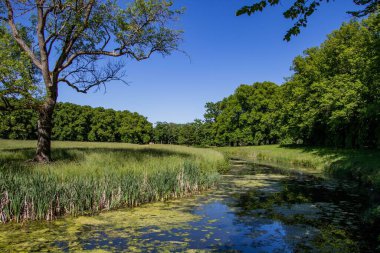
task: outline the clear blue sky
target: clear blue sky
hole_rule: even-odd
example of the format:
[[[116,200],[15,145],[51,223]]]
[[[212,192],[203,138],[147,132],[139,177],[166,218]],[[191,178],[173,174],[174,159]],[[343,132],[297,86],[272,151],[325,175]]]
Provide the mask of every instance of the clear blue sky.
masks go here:
[[[326,35],[340,26],[342,22],[348,22],[351,17],[344,11],[355,9],[351,0],[337,0],[322,6],[310,19],[308,27],[297,37],[293,38],[291,42],[286,42],[282,40],[284,34],[293,22],[284,19],[281,13],[287,7],[281,5],[250,17],[246,16],[236,17],[234,12],[243,5],[255,1],[231,0],[175,0],[176,6],[186,6],[186,11],[177,25],[185,31],[181,49],[187,52],[191,59],[178,51],[167,57],[155,56],[144,62],[128,61],[126,68],[126,80],[130,83],[129,87],[118,82],[109,83],[106,92],[102,90],[95,93],[81,94],[67,87],[60,87],[59,101],[68,102],[96,107],[100,106],[120,110],[128,110],[139,113],[147,117],[150,122],[164,121],[180,123],[190,122],[196,118],[203,118],[204,108],[205,103],[211,101],[215,102],[231,94],[241,84],[250,84],[257,81],[272,81],[280,85],[285,78],[291,75],[290,67],[294,57],[300,54],[307,48],[318,45],[326,39]]]

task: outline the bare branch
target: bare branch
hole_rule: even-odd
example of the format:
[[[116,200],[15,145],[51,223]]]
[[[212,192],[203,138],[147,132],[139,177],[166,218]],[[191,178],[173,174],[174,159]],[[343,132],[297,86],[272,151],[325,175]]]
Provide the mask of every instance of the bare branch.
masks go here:
[[[86,93],[94,87],[97,87],[103,84],[104,85],[111,81],[120,81],[126,83],[122,78],[125,75],[121,71],[124,66],[124,64],[120,62],[118,63],[108,63],[107,66],[99,70],[98,66],[94,64],[95,59],[89,59],[87,63],[77,67],[73,70],[68,72],[64,77],[58,79],[58,82],[62,82],[67,84],[70,87],[76,90],[77,92]]]

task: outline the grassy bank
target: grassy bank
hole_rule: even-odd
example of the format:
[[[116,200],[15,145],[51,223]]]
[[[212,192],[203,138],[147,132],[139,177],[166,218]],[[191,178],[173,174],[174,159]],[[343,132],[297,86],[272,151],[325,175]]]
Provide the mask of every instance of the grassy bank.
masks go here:
[[[380,190],[380,150],[361,150],[341,149],[319,148],[314,148],[295,146],[266,145],[264,146],[238,147],[229,147],[217,148],[217,150],[222,152],[228,157],[233,158],[235,157],[253,161],[264,164],[273,165],[280,165],[289,169],[303,170],[313,173],[326,173],[338,178],[353,179],[374,187]]]
[[[229,147],[215,148],[220,152],[224,153],[227,158],[238,158],[247,160],[262,164],[278,166],[285,170],[291,170],[302,171],[322,175],[328,175],[334,178],[352,180],[359,183],[359,187],[354,188],[363,192],[366,198],[362,200],[365,207],[362,212],[361,220],[368,228],[369,236],[380,242],[379,230],[380,218],[380,150],[355,150],[345,149],[315,148],[296,146],[264,145],[266,146],[236,147]],[[377,247],[380,251],[380,246]]]
[[[2,222],[13,220],[17,221],[45,219],[50,220],[63,215],[76,215],[88,213],[94,213],[104,210],[127,206],[135,206],[148,202],[180,197],[206,189],[214,185],[218,177],[218,170],[226,166],[224,156],[215,150],[161,145],[144,146],[116,143],[53,142],[53,163],[44,165],[24,162],[33,157],[36,141],[20,141],[0,140],[0,218]]]

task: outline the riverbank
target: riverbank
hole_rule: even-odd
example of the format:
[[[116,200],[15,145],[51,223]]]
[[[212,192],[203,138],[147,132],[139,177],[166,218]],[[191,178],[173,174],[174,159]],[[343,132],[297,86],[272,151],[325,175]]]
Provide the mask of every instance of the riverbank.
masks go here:
[[[316,148],[297,146],[263,145],[265,146],[235,147],[226,147],[216,148],[216,150],[221,152],[229,158],[238,158],[262,164],[280,166],[285,168],[299,170],[315,174],[322,173],[334,176],[335,178],[355,180],[363,184],[380,190],[380,150],[365,150],[343,149],[321,148]]]
[[[226,167],[226,161],[222,154],[214,150],[185,147],[180,146],[156,145],[144,146],[119,143],[52,142],[54,163],[46,164],[27,163],[28,159],[32,158],[35,151],[35,141],[0,140],[0,214],[1,222],[32,220],[51,220],[59,216],[90,214],[121,207],[130,207],[137,206],[143,203],[166,200],[190,195],[212,187],[218,180],[218,170]]]
[[[377,238],[379,244],[378,249],[380,251],[380,233],[378,229],[380,222],[380,150],[362,150],[344,149],[316,148],[297,146],[263,145],[265,146],[235,147],[229,147],[215,148],[229,158],[236,158],[254,162],[253,163],[280,167],[284,170],[305,172],[316,175],[329,177],[333,179],[343,180],[347,180],[355,183],[365,197],[361,201],[367,208],[363,210],[360,218],[362,223],[369,227],[371,232],[368,236]]]

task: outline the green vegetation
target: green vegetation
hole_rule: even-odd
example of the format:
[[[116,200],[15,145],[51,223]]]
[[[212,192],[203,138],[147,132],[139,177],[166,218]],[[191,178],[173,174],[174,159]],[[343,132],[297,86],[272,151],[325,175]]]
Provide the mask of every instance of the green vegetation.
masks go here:
[[[176,146],[155,145],[149,146],[115,143],[53,142],[53,157],[57,162],[46,164],[26,163],[33,153],[35,141],[22,141],[0,140],[0,185],[1,189],[0,216],[3,222],[12,220],[19,221],[30,219],[45,219],[50,220],[63,215],[75,215],[98,212],[125,206],[136,206],[147,202],[158,201],[185,196],[204,190],[214,185],[218,178],[218,169],[223,169],[226,164],[223,155],[217,151]]]
[[[380,66],[380,40],[378,34],[380,30],[380,14],[374,14],[367,19],[346,23],[338,30],[333,32],[321,46],[305,50],[304,54],[295,58],[292,67],[295,73],[281,86],[268,82],[255,83],[251,85],[242,85],[236,89],[234,93],[220,101],[206,103],[204,119],[185,124],[157,122],[155,128],[142,116],[125,111],[121,112],[99,108],[94,109],[65,103],[59,103],[54,114],[52,139],[59,140],[94,141],[109,141],[139,143],[147,143],[151,141],[162,144],[172,144],[206,146],[238,146],[276,144],[301,144],[311,146],[324,146],[340,148],[380,148],[380,75],[378,70]],[[14,111],[1,113],[0,134],[3,138],[12,138],[27,139],[36,137],[36,126],[37,116],[31,111]]]
[[[140,206],[133,209],[124,209],[107,212],[94,216],[69,217],[53,221],[48,223],[36,222],[30,222],[27,224],[3,224],[0,227],[0,248],[6,252],[12,252],[16,249],[21,252],[60,252],[65,251],[83,252],[88,250],[83,250],[86,243],[91,240],[91,246],[98,243],[102,245],[102,249],[94,250],[90,252],[114,252],[118,251],[131,252],[154,251],[155,248],[171,250],[186,246],[185,241],[178,245],[169,241],[161,241],[158,246],[156,241],[139,239],[145,236],[152,236],[155,232],[168,233],[173,229],[179,230],[192,228],[188,223],[200,220],[199,216],[192,214],[187,211],[191,205],[198,205],[198,203],[191,199],[185,200],[178,200],[167,203],[153,203]],[[116,243],[103,244],[105,237],[114,240],[126,241],[128,242],[124,247]]]
[[[293,20],[297,20],[290,29],[286,33],[283,40],[290,41],[291,37],[299,34],[302,28],[307,26],[308,22],[308,18],[314,14],[321,4],[332,2],[329,0],[315,0],[311,1],[299,0],[293,0],[291,6],[285,11],[283,13],[284,18]],[[361,7],[361,9],[348,11],[346,12],[354,17],[362,17],[366,16],[371,13],[374,13],[379,10],[380,2],[379,0],[353,0],[353,3]],[[251,15],[257,12],[262,12],[266,7],[279,5],[281,0],[262,0],[260,1],[256,1],[253,5],[244,6],[237,11],[236,14],[238,16],[246,14]]]
[[[286,168],[291,169],[292,167],[298,170],[304,170],[313,173],[322,173],[325,167],[324,168],[327,156],[325,159],[312,152],[307,152],[302,148],[289,148],[283,147],[279,145],[264,145],[260,146],[240,147],[225,147],[217,148],[217,150],[222,152],[229,158],[238,158],[243,159],[248,161],[252,161],[260,164],[273,165],[280,165]]]
[[[217,103],[217,113],[212,127],[217,145],[253,145],[276,143],[302,143],[308,145],[315,145],[352,148],[365,147],[379,147],[380,141],[380,75],[378,70],[380,65],[380,52],[379,47],[380,15],[375,15],[361,22],[350,22],[331,34],[328,39],[319,47],[306,50],[304,56],[296,57],[293,64],[294,74],[283,86],[276,86],[270,83],[256,83],[251,86],[245,85],[239,87],[233,95]]]
[[[55,140],[78,141],[124,142],[139,144],[147,144],[151,139],[153,131],[153,126],[144,116],[127,111],[116,111],[112,109],[97,108],[93,108],[89,106],[82,106],[69,103],[58,103],[55,110],[53,120],[52,138]],[[0,138],[7,139],[37,139],[37,114],[31,110],[15,110],[13,111],[0,111],[1,120],[0,121]]]
[[[215,103],[207,103],[203,124],[198,121],[184,125],[175,125],[167,123],[167,135],[171,136],[171,143],[180,143],[192,145],[231,146],[263,145],[268,144],[301,144],[311,146],[324,146],[342,148],[380,148],[380,61],[380,14],[374,14],[367,19],[360,21],[352,21],[343,25],[339,30],[333,32],[321,46],[305,50],[304,54],[295,58],[292,67],[294,74],[282,85],[278,86],[270,82],[255,83],[251,85],[242,85],[235,90],[234,94]],[[160,124],[160,131],[156,129],[156,140],[164,140]]]
[[[201,196],[147,204],[134,208],[129,208],[106,212],[92,216],[69,217],[49,222],[29,222],[25,224],[8,223],[0,225],[0,248],[7,252],[15,249],[28,252],[38,251],[43,252],[82,251],[94,249],[104,252],[117,252],[121,251],[140,252],[159,250],[174,252],[206,252],[215,247],[215,251],[226,251],[225,244],[244,247],[248,251],[261,251],[253,248],[258,245],[276,245],[279,241],[292,245],[295,252],[309,252],[314,250],[326,252],[358,252],[358,246],[367,246],[371,241],[367,236],[364,241],[352,235],[358,231],[356,213],[357,197],[351,197],[336,189],[336,186],[327,184],[323,186],[322,179],[307,181],[295,177],[269,173],[266,167],[256,166],[254,172],[249,163],[234,161],[232,165],[235,169],[223,177],[222,183],[218,189]],[[341,205],[334,205],[331,198],[342,200]],[[276,232],[284,227],[288,228],[286,234]],[[247,237],[253,243],[245,243]],[[283,249],[282,244],[276,249]],[[355,214],[349,211],[355,209]]]
[[[313,173],[324,173],[332,175],[337,178],[346,179],[351,179],[364,184],[374,187],[380,191],[380,150],[366,150],[344,149],[319,148],[296,146],[264,145],[263,146],[241,147],[222,147],[217,149],[230,158],[239,158],[248,160],[263,164],[281,166],[290,169],[302,170]]]

